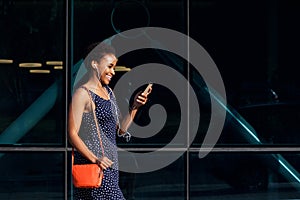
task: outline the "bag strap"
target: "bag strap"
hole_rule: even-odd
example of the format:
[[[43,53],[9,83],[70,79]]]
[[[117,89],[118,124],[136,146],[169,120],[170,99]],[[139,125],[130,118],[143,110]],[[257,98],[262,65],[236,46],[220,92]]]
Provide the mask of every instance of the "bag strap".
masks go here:
[[[93,114],[93,116],[95,123],[99,139],[100,145],[102,152],[102,156],[104,156],[104,150],[102,140],[101,138],[99,125],[96,117],[95,109],[93,107],[94,104],[93,103],[91,95],[89,91],[85,86],[81,86],[81,88],[85,89],[87,92],[89,96],[92,110]],[[74,163],[74,146],[72,149],[72,166]]]

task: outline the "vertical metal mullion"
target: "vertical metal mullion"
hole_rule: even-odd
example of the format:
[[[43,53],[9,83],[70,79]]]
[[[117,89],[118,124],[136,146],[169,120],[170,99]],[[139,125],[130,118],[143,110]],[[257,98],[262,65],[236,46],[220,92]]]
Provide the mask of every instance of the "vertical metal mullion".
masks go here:
[[[67,119],[68,115],[67,111],[68,105],[68,93],[69,89],[68,85],[69,81],[68,77],[69,70],[68,72],[69,67],[67,66],[71,66],[69,61],[69,30],[70,32],[69,23],[70,19],[69,18],[70,2],[71,1],[67,0],[65,2],[65,10],[66,14],[65,23],[66,21],[65,28],[65,39],[66,37],[65,46],[65,82],[64,80],[65,88],[66,88],[65,91],[65,122],[65,140],[64,163],[64,172],[65,177],[64,178],[65,182],[64,187],[64,199],[67,200],[68,198],[68,183],[69,185],[68,176],[68,153],[67,126]]]
[[[187,149],[186,154],[187,152],[186,159],[186,199],[189,200],[190,190],[190,176],[189,172],[190,162],[189,146],[190,140],[190,120],[189,116],[190,108],[190,91],[188,85],[187,86],[187,112],[188,110],[187,117]],[[188,38],[187,45],[187,74],[188,84],[190,81],[190,67],[189,42],[189,0],[187,0],[186,6],[187,12],[186,10],[187,22],[187,34]]]
[[[65,4],[66,4],[65,10],[66,14],[65,23],[65,39],[66,37],[65,45],[65,82],[64,80],[65,88],[65,94],[64,94],[66,98],[65,99],[65,122],[67,122],[67,101],[68,81],[67,77],[68,69],[68,31],[68,8],[69,8],[68,4],[68,0],[66,0]],[[65,131],[64,129],[65,135],[65,142],[64,161],[64,199],[67,200],[68,188],[68,182],[67,163],[67,153],[66,149],[67,145],[67,135],[66,126],[68,125],[65,125]]]

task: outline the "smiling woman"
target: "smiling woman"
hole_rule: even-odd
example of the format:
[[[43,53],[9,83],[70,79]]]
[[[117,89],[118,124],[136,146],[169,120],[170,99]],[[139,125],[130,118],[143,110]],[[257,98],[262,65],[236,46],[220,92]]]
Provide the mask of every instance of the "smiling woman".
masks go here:
[[[68,122],[68,132],[69,140],[73,147],[77,150],[74,155],[74,164],[93,163],[98,164],[104,171],[104,177],[100,188],[75,188],[74,193],[75,199],[125,199],[119,186],[118,158],[116,142],[116,135],[127,138],[131,135],[126,131],[136,114],[138,108],[146,103],[147,97],[151,90],[147,93],[139,93],[135,98],[132,107],[131,112],[127,114],[121,122],[118,120],[120,115],[115,96],[112,90],[108,85],[115,74],[115,69],[118,59],[116,58],[114,49],[105,43],[96,43],[88,47],[88,54],[84,62],[88,72],[85,81],[75,89],[69,109]],[[97,116],[97,123],[92,122]]]

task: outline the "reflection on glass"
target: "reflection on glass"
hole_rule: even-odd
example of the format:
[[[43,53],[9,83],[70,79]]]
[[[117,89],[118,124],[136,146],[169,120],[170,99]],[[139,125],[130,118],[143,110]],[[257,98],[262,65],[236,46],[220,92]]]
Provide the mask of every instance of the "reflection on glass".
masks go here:
[[[65,1],[60,0],[54,1],[36,1],[30,0],[28,1],[8,1],[3,3],[0,26],[6,28],[1,31],[1,45],[0,52],[2,60],[8,60],[5,58],[10,58],[12,62],[1,62],[0,85],[1,92],[0,97],[1,101],[0,106],[0,144],[61,144],[63,141],[64,121],[63,96],[63,74],[63,70],[56,70],[51,66],[47,65],[47,61],[52,60],[64,61],[65,53]],[[30,73],[37,69],[48,73]]]
[[[185,175],[185,156],[181,156],[178,160],[168,166],[151,172],[143,173],[134,173],[120,172],[120,186],[123,192],[126,199],[179,199],[185,199],[186,193],[186,189],[185,182],[186,184]],[[154,158],[153,162],[164,162],[164,158],[169,156],[173,156],[171,152],[165,152],[160,154]],[[132,161],[132,165],[138,165],[141,167],[144,165],[142,163],[138,164],[138,160]],[[120,152],[119,156],[123,157],[122,153]],[[120,162],[120,166],[124,163]],[[142,154],[144,152],[138,152]]]
[[[13,153],[1,152],[0,163],[1,161],[0,170],[0,199],[13,199],[17,200],[44,199],[42,200],[63,199],[64,197],[64,170],[63,166],[64,160],[63,153],[21,153],[17,152]]]
[[[203,159],[199,159],[197,152],[191,155],[190,173],[191,179],[190,191],[191,199],[223,199],[228,195],[234,199],[242,199],[250,197],[253,199],[285,199],[289,198],[296,199],[300,198],[300,182],[295,179],[291,179],[291,176],[287,176],[287,170],[282,171],[283,166],[278,159],[274,159],[274,154],[250,153],[212,153]],[[299,170],[299,155],[295,154],[285,154],[281,156],[289,162],[290,166]]]

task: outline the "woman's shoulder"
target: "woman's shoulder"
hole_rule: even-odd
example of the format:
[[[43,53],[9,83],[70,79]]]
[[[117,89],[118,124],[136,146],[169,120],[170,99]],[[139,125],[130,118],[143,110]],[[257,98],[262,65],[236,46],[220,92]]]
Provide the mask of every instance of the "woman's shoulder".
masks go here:
[[[76,96],[84,97],[88,97],[88,93],[89,91],[87,86],[85,85],[83,85],[75,89],[75,91],[73,95],[73,97],[78,97]]]

